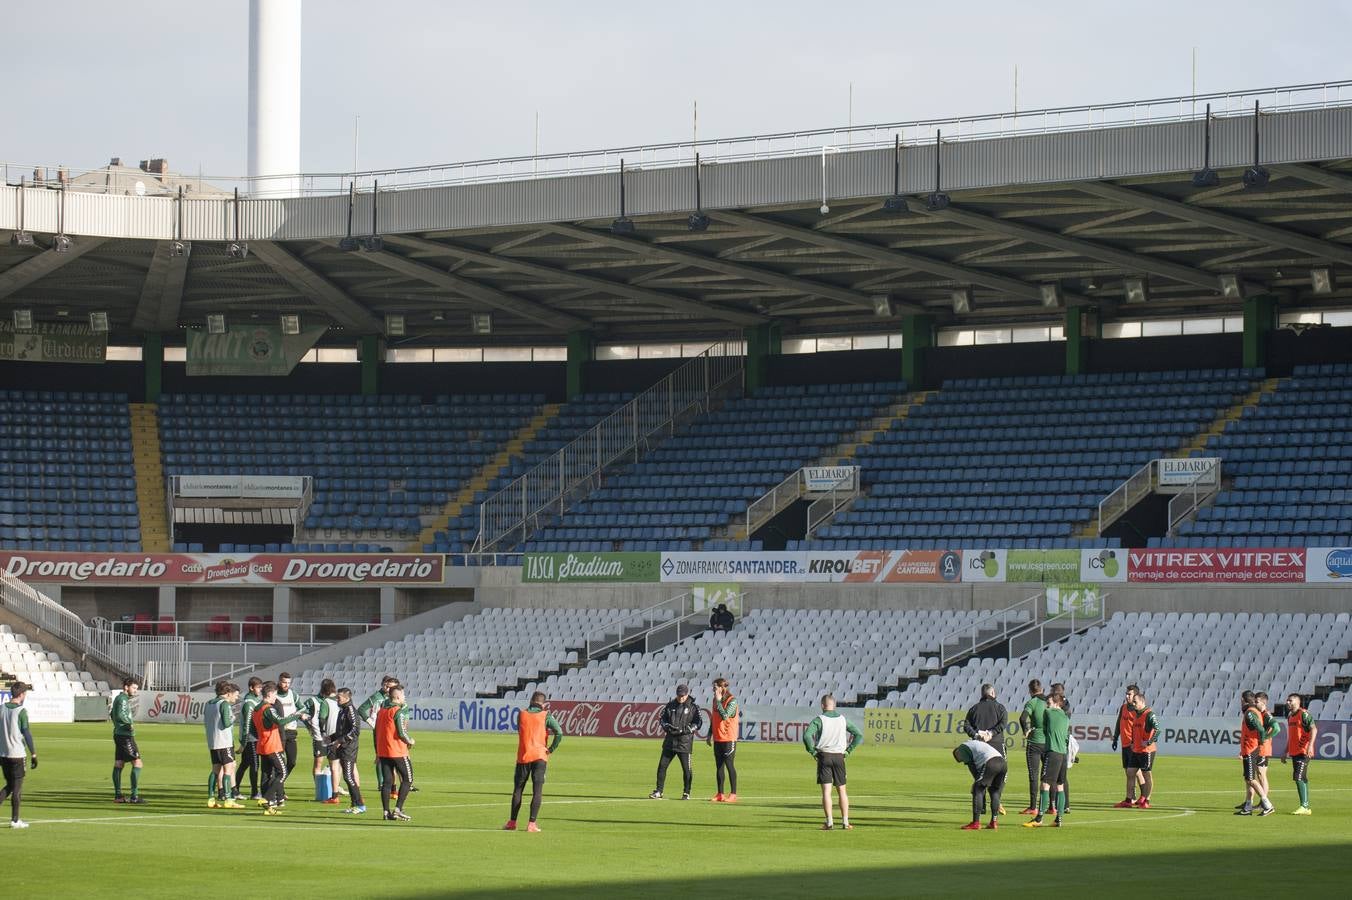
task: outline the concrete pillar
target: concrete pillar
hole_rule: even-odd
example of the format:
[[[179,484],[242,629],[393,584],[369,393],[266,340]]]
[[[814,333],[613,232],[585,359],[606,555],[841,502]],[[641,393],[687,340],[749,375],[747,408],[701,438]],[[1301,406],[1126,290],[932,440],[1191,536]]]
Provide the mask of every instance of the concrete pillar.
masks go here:
[[[163,345],[163,336],[157,333],[146,333],[143,338],[143,350],[142,359],[144,372],[145,390],[144,402],[149,403],[158,403],[162,390],[162,374],[164,358]]]
[[[396,621],[397,615],[398,589],[390,586],[381,586],[379,600],[379,618],[382,626],[391,625]]]
[[[913,390],[923,388],[925,384],[924,362],[926,353],[934,342],[934,328],[933,317],[927,314],[917,314],[902,316],[902,375],[909,389]]]
[[[1252,368],[1265,366],[1268,334],[1276,327],[1277,298],[1271,295],[1258,295],[1244,298],[1243,305],[1244,330],[1243,335],[1243,367]]]
[[[254,195],[290,197],[300,195],[300,163],[302,0],[251,0],[249,11],[248,124],[247,167],[249,176],[260,180],[251,187]]]
[[[753,393],[765,385],[768,372],[769,358],[782,353],[782,325],[777,322],[769,322],[747,328],[744,333],[747,345],[746,368],[746,389],[748,393]]]
[[[566,399],[570,400],[586,391],[585,380],[585,365],[592,361],[594,353],[594,336],[592,332],[584,330],[568,332],[566,339],[567,354],[566,371]]]
[[[1101,338],[1101,326],[1097,310],[1085,307],[1070,307],[1065,312],[1064,331],[1066,346],[1065,372],[1069,375],[1083,374],[1088,368],[1088,356],[1091,340]]]
[[[176,600],[177,588],[172,585],[163,585],[158,588],[158,615],[163,616],[171,616],[177,619]]]
[[[273,609],[272,613],[273,623],[272,633],[274,642],[281,642],[290,640],[290,628],[293,591],[290,587],[278,586],[273,588]]]
[[[379,368],[382,361],[381,342],[378,335],[365,335],[360,338],[358,355],[361,368],[361,394],[366,395],[375,395],[379,393]]]

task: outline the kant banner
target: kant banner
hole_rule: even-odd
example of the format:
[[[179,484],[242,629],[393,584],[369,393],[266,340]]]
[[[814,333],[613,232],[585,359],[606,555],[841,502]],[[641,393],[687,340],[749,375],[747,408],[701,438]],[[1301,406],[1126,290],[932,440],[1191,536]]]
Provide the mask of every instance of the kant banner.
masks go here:
[[[186,370],[188,376],[286,376],[325,332],[324,328],[308,329],[296,335],[285,335],[278,326],[255,326],[229,326],[224,334],[210,334],[204,329],[189,329],[186,334]]]
[[[107,334],[92,334],[85,326],[35,323],[32,332],[15,332],[11,323],[0,323],[0,360],[28,362],[81,363],[103,363],[106,358]]]
[[[660,580],[659,573],[661,554],[654,552],[603,552],[599,553],[527,553],[522,556],[522,582],[545,583],[583,583],[587,582],[634,583],[656,582]]]

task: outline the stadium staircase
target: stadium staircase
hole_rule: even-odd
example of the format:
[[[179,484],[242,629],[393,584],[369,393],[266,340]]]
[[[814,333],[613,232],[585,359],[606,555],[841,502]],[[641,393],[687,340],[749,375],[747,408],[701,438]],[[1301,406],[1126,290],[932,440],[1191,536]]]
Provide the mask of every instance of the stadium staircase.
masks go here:
[[[870,444],[906,420],[913,409],[921,405],[937,392],[933,391],[915,391],[876,409],[874,415],[829,451],[825,451],[812,465],[827,467],[855,465],[855,458],[860,447]],[[750,540],[746,530],[746,518],[734,517],[723,529],[716,529],[709,540],[718,541],[744,542]],[[865,493],[861,487],[860,496]]]
[[[1212,441],[1220,435],[1232,424],[1257,407],[1264,397],[1269,396],[1277,390],[1284,379],[1274,377],[1264,379],[1255,387],[1234,404],[1221,411],[1219,415],[1202,430],[1181,444],[1176,455],[1180,457],[1190,457],[1196,455],[1204,455]],[[1075,531],[1075,537],[1082,539],[1099,538],[1097,514],[1079,525]],[[1228,487],[1231,479],[1226,479],[1222,465],[1222,490]]]
[[[129,403],[133,459],[141,533],[142,548],[145,552],[165,553],[170,551],[169,526],[167,520],[166,479],[162,463],[157,406],[151,403]]]
[[[498,452],[485,462],[478,472],[462,485],[457,494],[450,498],[436,515],[433,524],[425,525],[420,535],[406,548],[411,552],[419,552],[434,542],[438,531],[449,531],[455,521],[463,517],[503,475],[515,459],[521,458],[537,436],[559,415],[562,405],[557,403],[548,403],[507,441]]]

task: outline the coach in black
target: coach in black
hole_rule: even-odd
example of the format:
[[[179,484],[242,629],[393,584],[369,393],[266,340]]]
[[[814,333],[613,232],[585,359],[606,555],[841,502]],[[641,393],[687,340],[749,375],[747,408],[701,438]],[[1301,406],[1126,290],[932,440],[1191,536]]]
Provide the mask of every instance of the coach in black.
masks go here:
[[[682,766],[684,779],[682,799],[688,801],[692,787],[691,754],[694,736],[703,725],[700,709],[690,696],[689,686],[682,684],[677,687],[675,698],[667,703],[661,713],[660,723],[664,733],[662,752],[657,770],[656,788],[649,796],[653,799],[662,799],[668,766],[673,758],[678,758]]]
[[[986,683],[981,686],[981,699],[969,709],[961,728],[970,737],[984,740],[997,750],[1004,756],[1008,718],[1006,708],[996,700],[996,691],[992,684]],[[983,737],[980,732],[988,732]]]

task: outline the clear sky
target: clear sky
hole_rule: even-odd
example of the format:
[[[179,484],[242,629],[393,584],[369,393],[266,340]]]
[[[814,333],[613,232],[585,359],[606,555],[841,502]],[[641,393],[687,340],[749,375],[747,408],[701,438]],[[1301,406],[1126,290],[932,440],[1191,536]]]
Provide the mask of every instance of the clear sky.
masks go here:
[[[967,0],[963,2],[753,2],[749,0],[493,2],[448,0],[304,0],[302,158],[305,171],[346,171],[352,167],[354,116],[360,115],[359,166],[368,169],[530,154],[538,110],[542,153],[688,139],[693,101],[698,101],[700,138],[837,126],[848,120],[851,82],[854,124],[1003,111],[1014,104],[1014,68],[1019,67],[1019,109],[1189,94],[1194,46],[1197,52],[1197,90],[1205,92],[1352,78],[1346,41],[1352,33],[1352,2],[1140,1],[1125,3]],[[51,6],[8,0],[0,11],[5,47],[0,66],[6,96],[0,112],[0,161],[96,168],[115,155],[127,161],[166,156],[175,171],[223,176],[245,172],[248,0],[67,0]]]

